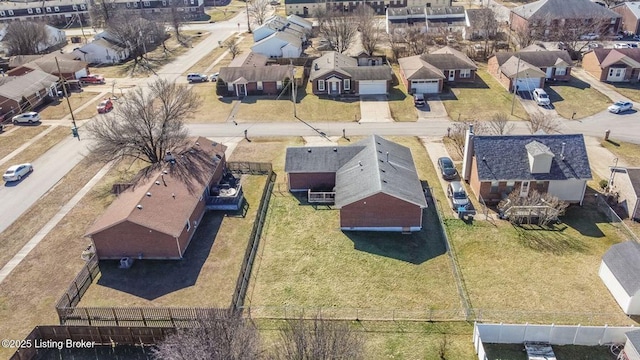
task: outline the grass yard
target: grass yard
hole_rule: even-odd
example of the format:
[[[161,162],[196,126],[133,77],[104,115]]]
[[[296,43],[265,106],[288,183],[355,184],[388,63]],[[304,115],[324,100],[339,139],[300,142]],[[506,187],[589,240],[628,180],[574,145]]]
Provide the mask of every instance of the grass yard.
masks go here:
[[[615,85],[607,83],[602,83],[624,96],[635,102],[640,102],[640,87],[638,83],[616,83]]]
[[[181,261],[145,261],[136,263],[125,273],[119,269],[119,261],[102,261],[100,265],[102,273],[89,288],[78,306],[83,307],[141,307],[154,306],[177,307],[229,307],[249,237],[266,178],[265,176],[248,176],[242,179],[246,200],[249,206],[246,216],[225,216],[225,212],[207,212]]]
[[[498,221],[495,226],[490,223],[477,221],[471,227],[460,220],[448,219],[446,223],[450,237],[473,307],[482,310],[477,314],[483,321],[502,322],[561,323],[604,324],[619,325],[633,323],[623,313],[598,276],[598,271],[602,255],[611,245],[624,240],[617,231],[597,210],[593,200],[585,199],[584,207],[572,206],[556,231],[517,228],[504,221]],[[549,312],[582,314],[577,316],[550,315]]]
[[[82,93],[73,92],[69,98],[69,100],[71,107],[75,112],[74,115],[77,120],[89,119],[97,114],[96,106],[98,105],[99,101],[95,102],[95,106],[90,105],[80,111],[76,111],[80,107],[98,95],[97,93],[91,92],[80,92]],[[51,103],[39,111],[42,118],[45,119],[59,120],[70,114],[69,109],[66,99],[62,99],[59,101]]]
[[[631,166],[636,167],[640,167],[640,145],[631,143],[622,142],[618,142],[614,140],[608,141],[602,141],[601,145],[610,151],[615,154],[615,156],[620,158],[627,162]]]
[[[183,75],[190,73],[205,73],[210,66],[223,54],[226,49],[222,47],[217,47],[212,50],[204,57],[194,65],[186,71]]]
[[[394,309],[419,312],[434,309],[457,309],[460,305],[443,241],[433,229],[437,226],[433,207],[426,211],[424,231],[410,235],[363,232],[343,232],[339,230],[339,215],[336,209],[314,208],[300,202],[286,190],[273,195],[259,255],[253,272],[254,284],[249,295],[251,307],[263,308],[287,306],[322,307],[337,311],[356,308],[370,309],[372,314],[386,316]],[[427,155],[417,138],[391,138],[411,148],[416,164],[427,164]],[[283,154],[277,158],[276,172],[283,167]],[[424,169],[421,165],[418,169],[421,179],[425,179]],[[279,181],[286,181],[284,174],[279,171]]]
[[[211,51],[193,66],[183,73],[185,76],[189,73],[213,73],[218,72],[220,68],[228,65],[232,60],[232,55],[228,52],[223,58],[220,58],[227,49],[226,47],[218,46]],[[239,47],[242,53],[250,52],[250,48],[253,44],[252,37],[245,34],[239,34],[239,38],[236,38],[233,34],[230,38],[236,39],[239,43]],[[220,59],[216,66],[212,66],[214,62]]]
[[[390,92],[388,98],[388,102],[392,117],[396,121],[402,122],[407,121],[417,121],[417,111],[413,101],[413,97],[407,93],[403,83],[398,80],[398,84],[393,87]],[[400,79],[398,67],[397,65],[393,65],[393,70],[397,79]]]
[[[0,159],[3,158],[21,146],[25,143],[39,134],[49,128],[49,126],[40,125],[38,126],[17,126],[17,129],[10,132],[6,132],[0,133]],[[8,126],[4,129],[8,130]]]
[[[192,91],[200,97],[200,106],[190,117],[185,119],[185,122],[190,123],[200,123],[221,122],[225,122],[230,115],[233,108],[232,98],[223,98],[218,96],[216,92],[216,82],[207,82],[205,83],[193,84]]]
[[[35,142],[14,156],[10,161],[11,164],[5,163],[2,167],[3,172],[12,164],[18,164],[28,162],[32,162],[45,153],[50,149],[61,141],[67,136],[71,137],[71,128],[64,126],[57,126],[38,141]]]
[[[467,84],[457,84],[451,87],[451,93],[443,93],[441,97],[448,114],[454,120],[487,120],[492,118],[495,114],[500,113],[511,114],[513,95],[509,92],[483,68],[479,68],[474,82]],[[515,100],[514,114],[510,116],[510,120],[528,120],[529,116],[519,102]]]
[[[558,82],[554,84],[549,84],[546,90],[555,109],[559,115],[570,120],[574,111],[576,114],[574,119],[579,119],[593,115],[606,109],[612,103],[607,97],[586,83],[574,77],[568,82]]]
[[[208,7],[206,10],[206,14],[210,16],[210,22],[216,22],[228,20],[236,16],[238,13],[243,11],[246,7],[246,3],[236,0],[232,0],[228,5],[224,6]]]
[[[0,334],[8,338],[24,339],[37,324],[58,324],[58,318],[53,305],[66,290],[69,284],[84,264],[79,256],[89,243],[88,239],[83,237],[85,231],[113,200],[114,196],[110,194],[111,184],[131,179],[131,163],[124,163],[111,169],[107,174],[61,221],[3,282],[0,288]],[[13,350],[0,347],[0,358],[9,358]],[[57,191],[59,187],[67,186],[66,182],[58,185],[53,191]]]
[[[313,94],[312,89],[312,83],[308,82],[305,88],[300,90],[298,94],[299,103],[297,105],[297,114],[300,119],[306,121],[358,121],[360,118],[360,106],[358,98],[350,99],[333,100],[325,98],[321,98]]]

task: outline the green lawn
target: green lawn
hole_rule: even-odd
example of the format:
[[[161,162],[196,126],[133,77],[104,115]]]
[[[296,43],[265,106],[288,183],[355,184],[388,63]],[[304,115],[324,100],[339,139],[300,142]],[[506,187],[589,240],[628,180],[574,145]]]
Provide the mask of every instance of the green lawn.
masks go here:
[[[411,95],[407,94],[404,84],[399,81],[391,90],[388,97],[388,102],[392,117],[396,121],[417,121],[417,112]],[[397,78],[400,79],[398,71],[398,66],[394,64],[393,69]]]
[[[607,97],[595,89],[591,88],[588,84],[576,78],[572,78],[570,82],[558,82],[554,84],[548,84],[546,91],[548,92],[551,102],[559,115],[570,120],[574,112],[576,113],[574,119],[579,119],[593,115],[606,109],[612,103]]]
[[[513,102],[513,95],[510,93],[488,73],[484,69],[479,68],[476,74],[476,78],[474,83],[466,84],[458,84],[451,87],[451,93],[443,93],[441,97],[448,114],[454,120],[487,120],[492,118],[495,114],[500,113],[511,114],[512,103],[514,107],[513,115],[510,116],[511,120],[528,120],[529,116],[518,101]]]

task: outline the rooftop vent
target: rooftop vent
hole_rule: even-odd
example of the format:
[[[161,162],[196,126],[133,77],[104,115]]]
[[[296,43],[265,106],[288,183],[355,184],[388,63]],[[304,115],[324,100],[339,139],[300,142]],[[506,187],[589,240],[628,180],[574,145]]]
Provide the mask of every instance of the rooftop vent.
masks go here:
[[[196,146],[200,146],[200,143],[198,142],[195,143]]]
[[[175,200],[176,196],[175,193],[172,193],[172,196]]]
[[[359,166],[362,166],[362,162],[360,161],[358,161]]]
[[[151,195],[151,192],[147,192],[146,195],[146,196],[151,197],[152,193]]]
[[[333,149],[334,152],[337,152],[337,148],[335,146]]]
[[[139,204],[136,206],[136,208],[141,210],[142,208],[143,210],[143,206]]]
[[[565,152],[566,143],[564,142],[562,142],[562,146],[560,156],[561,160],[565,160],[565,156],[564,152]]]
[[[160,185],[160,181],[155,181],[156,186],[157,185]]]
[[[312,151],[310,147],[309,149],[308,147],[307,152],[311,153],[311,151]]]

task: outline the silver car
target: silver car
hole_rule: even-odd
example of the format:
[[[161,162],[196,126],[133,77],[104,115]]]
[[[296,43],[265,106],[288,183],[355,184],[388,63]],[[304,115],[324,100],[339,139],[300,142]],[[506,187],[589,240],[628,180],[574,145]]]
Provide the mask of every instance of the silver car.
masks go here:
[[[450,199],[453,209],[457,211],[462,208],[465,209],[469,206],[469,200],[464,187],[460,181],[452,181],[447,187],[447,195]]]
[[[23,163],[25,164],[14,165],[8,168],[7,170],[3,175],[3,180],[6,182],[19,181],[28,174],[33,171],[33,166],[29,163]]]
[[[631,102],[623,101],[617,101],[612,105],[608,107],[608,111],[616,114],[622,112],[630,110],[633,108],[633,104]]]
[[[23,123],[35,123],[40,121],[41,119],[40,115],[36,112],[26,112],[28,113],[24,113],[14,116],[12,120],[14,124]]]

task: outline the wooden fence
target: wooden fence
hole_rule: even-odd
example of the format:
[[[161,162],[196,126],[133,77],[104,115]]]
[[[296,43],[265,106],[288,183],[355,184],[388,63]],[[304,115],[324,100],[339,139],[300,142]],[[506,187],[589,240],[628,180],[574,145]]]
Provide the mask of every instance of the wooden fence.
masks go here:
[[[58,308],[61,325],[113,326],[140,327],[193,327],[201,320],[214,317],[216,313],[229,311],[228,309],[210,308],[178,308],[156,307],[141,307],[137,308],[127,307],[122,308],[100,307],[93,308],[77,307],[73,308]]]
[[[226,165],[228,170],[232,173],[239,174],[265,175],[268,175],[272,173],[272,163],[247,162],[228,162]]]
[[[56,308],[60,317],[60,308],[72,308],[76,306],[86,291],[93,281],[100,273],[97,256],[93,255],[77,275],[68,288],[56,304]]]

